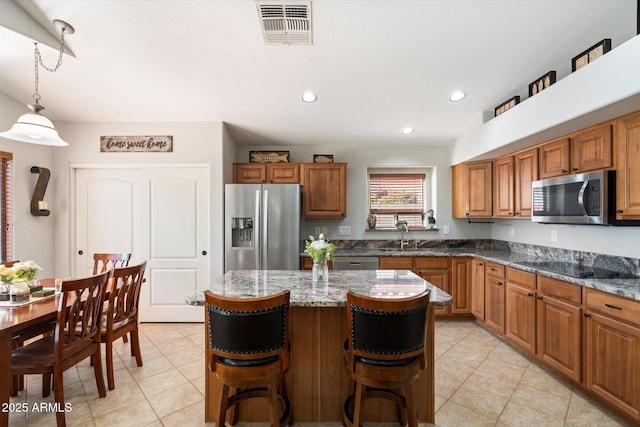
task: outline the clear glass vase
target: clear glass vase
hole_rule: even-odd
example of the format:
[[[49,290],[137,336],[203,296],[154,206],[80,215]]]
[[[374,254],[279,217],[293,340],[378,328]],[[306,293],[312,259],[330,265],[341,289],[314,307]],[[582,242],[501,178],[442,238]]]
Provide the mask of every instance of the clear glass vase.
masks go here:
[[[20,303],[24,302],[29,301],[30,297],[30,289],[28,283],[24,280],[16,280],[11,283],[10,289],[10,301],[13,303]]]
[[[327,260],[314,260],[312,271],[312,279],[313,283],[324,283],[328,282],[329,278],[329,272],[327,262]]]

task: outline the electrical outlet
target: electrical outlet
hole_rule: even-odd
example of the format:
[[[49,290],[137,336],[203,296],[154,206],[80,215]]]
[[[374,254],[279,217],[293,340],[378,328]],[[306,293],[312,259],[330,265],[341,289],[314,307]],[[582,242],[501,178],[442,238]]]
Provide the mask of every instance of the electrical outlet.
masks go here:
[[[557,240],[557,230],[551,230],[551,241],[556,242]]]
[[[339,226],[339,235],[350,235],[350,226]]]
[[[450,232],[450,230],[449,225],[444,225],[443,228],[443,233],[444,235],[448,235]]]

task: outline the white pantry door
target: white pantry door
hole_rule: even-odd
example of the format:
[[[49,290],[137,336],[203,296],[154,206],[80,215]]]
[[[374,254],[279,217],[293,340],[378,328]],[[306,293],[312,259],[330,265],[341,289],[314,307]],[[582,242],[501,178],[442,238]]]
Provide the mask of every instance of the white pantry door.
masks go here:
[[[202,308],[186,305],[184,297],[209,283],[209,167],[170,167],[112,168],[80,168],[76,170],[76,222],[76,273],[91,273],[93,252],[132,252],[132,264],[147,260],[146,281],[143,285],[140,301],[140,320],[144,322],[199,322],[203,320]]]

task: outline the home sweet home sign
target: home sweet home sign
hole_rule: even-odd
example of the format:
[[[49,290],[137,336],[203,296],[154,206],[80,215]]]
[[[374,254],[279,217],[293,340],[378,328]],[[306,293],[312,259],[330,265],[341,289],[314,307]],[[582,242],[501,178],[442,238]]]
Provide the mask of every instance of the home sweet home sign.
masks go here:
[[[100,136],[100,152],[173,152],[173,136],[159,135],[161,136]]]

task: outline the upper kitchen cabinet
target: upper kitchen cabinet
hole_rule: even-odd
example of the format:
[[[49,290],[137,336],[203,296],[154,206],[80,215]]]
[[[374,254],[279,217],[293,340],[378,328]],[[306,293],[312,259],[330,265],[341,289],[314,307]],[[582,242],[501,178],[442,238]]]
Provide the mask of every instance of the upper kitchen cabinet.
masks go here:
[[[538,180],[538,150],[535,148],[524,150],[514,154],[515,182],[515,217],[526,218],[531,217],[532,205],[532,182]]]
[[[615,138],[617,146],[616,160],[617,164],[617,184],[616,219],[621,220],[640,220],[640,112],[623,118],[616,122],[615,126]]]
[[[539,175],[541,179],[557,176],[613,167],[612,156],[612,123],[607,123],[568,136],[568,138],[561,138],[541,145],[539,149],[540,162],[539,169]]]
[[[309,218],[344,218],[346,215],[346,173],[347,163],[304,163],[300,165],[301,171],[301,182],[303,186],[303,207],[304,217]]]
[[[234,183],[299,183],[299,164],[295,163],[271,163],[267,164],[259,163],[234,163],[233,168],[233,173]]]
[[[482,161],[478,162],[464,163],[456,165],[452,168],[453,189],[452,206],[453,218],[471,218],[475,217],[486,218],[492,216],[492,179],[493,161]]]
[[[513,217],[515,212],[515,205],[514,198],[515,194],[514,189],[515,174],[514,167],[514,156],[510,155],[497,159],[494,163],[494,190],[493,194],[494,200],[493,202],[494,206],[493,210],[496,217]]]

